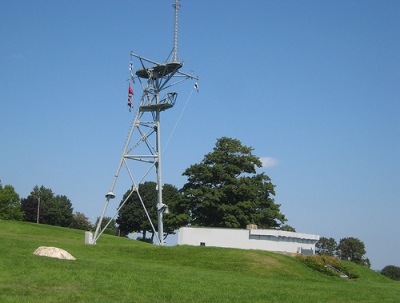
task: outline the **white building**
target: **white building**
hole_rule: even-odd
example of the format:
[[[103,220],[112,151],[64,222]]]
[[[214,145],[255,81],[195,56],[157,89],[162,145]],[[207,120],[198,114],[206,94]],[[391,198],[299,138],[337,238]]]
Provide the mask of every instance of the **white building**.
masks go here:
[[[319,235],[306,234],[286,231],[265,229],[258,229],[253,225],[249,225],[247,229],[212,228],[198,227],[181,227],[179,230],[178,241],[178,245],[207,246],[246,249],[254,249],[278,252],[309,254],[315,254],[315,245],[318,241],[320,237]]]

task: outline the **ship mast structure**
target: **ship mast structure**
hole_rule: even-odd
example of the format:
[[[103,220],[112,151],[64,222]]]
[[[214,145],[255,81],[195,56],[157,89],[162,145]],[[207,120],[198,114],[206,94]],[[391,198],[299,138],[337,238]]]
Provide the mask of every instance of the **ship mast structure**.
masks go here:
[[[129,131],[117,169],[108,192],[105,196],[106,200],[102,213],[98,221],[95,232],[88,244],[95,244],[99,238],[132,195],[137,194],[155,235],[158,245],[164,245],[163,215],[169,212],[167,205],[163,203],[162,159],[161,138],[161,124],[160,117],[162,112],[173,107],[177,101],[178,92],[167,92],[166,90],[188,79],[198,80],[198,77],[181,71],[184,63],[179,61],[177,44],[178,38],[178,12],[180,7],[179,0],[175,0],[173,6],[175,10],[174,31],[173,49],[170,55],[171,60],[164,63],[157,62],[131,52],[130,76],[129,80],[133,82],[137,79],[141,85],[143,92],[132,124]],[[139,185],[154,168],[156,173],[157,207],[157,215],[158,231],[156,231],[144,202],[140,194]],[[114,190],[123,166],[126,167],[131,183],[130,192],[120,204],[114,216],[101,228],[110,200],[115,198]],[[145,164],[147,168],[134,175],[138,163]],[[132,60],[138,61],[141,67],[133,74],[133,67]]]

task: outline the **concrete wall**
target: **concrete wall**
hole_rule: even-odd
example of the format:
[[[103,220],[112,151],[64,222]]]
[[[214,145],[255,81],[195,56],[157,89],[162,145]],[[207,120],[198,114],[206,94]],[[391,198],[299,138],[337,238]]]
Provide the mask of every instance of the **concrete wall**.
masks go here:
[[[319,236],[315,235],[275,230],[251,229],[206,228],[194,227],[183,227],[179,229],[178,241],[178,245],[190,245],[199,246],[201,245],[231,248],[250,249],[257,249],[270,251],[294,253],[305,253],[309,254],[315,252],[315,243],[319,240]]]

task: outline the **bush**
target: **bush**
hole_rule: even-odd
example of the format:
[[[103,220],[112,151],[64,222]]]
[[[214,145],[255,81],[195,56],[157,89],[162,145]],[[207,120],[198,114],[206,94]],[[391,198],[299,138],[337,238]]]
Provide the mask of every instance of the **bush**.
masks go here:
[[[323,260],[325,256],[298,256],[297,258],[304,264],[310,268],[317,271],[330,276],[337,276],[339,275],[335,272],[329,269],[325,266],[325,262]]]
[[[354,279],[359,278],[357,274],[351,272],[341,261],[336,258],[332,256],[325,255],[305,256],[301,255],[297,257],[302,263],[315,270],[330,276],[340,276],[341,273],[345,274],[350,279]],[[338,272],[334,271],[337,270]]]
[[[382,271],[381,270],[381,274],[393,280],[400,281],[400,267],[395,266],[391,265],[387,265],[389,266],[384,267]]]

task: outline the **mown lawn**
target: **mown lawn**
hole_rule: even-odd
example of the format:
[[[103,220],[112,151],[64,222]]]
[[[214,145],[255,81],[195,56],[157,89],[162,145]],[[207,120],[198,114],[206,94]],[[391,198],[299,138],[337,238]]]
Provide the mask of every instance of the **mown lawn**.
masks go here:
[[[249,251],[208,247],[195,247],[185,246],[161,247],[123,238],[103,235],[95,246],[84,244],[84,231],[23,222],[0,221],[0,302],[42,302],[179,302],[370,302],[399,302],[400,294],[400,283],[390,280],[371,270],[350,263],[345,264],[360,277],[354,280],[348,280],[324,275],[307,267],[294,258],[284,255],[260,251]],[[78,259],[75,261],[60,260],[32,255],[38,246],[55,246],[66,250]]]

